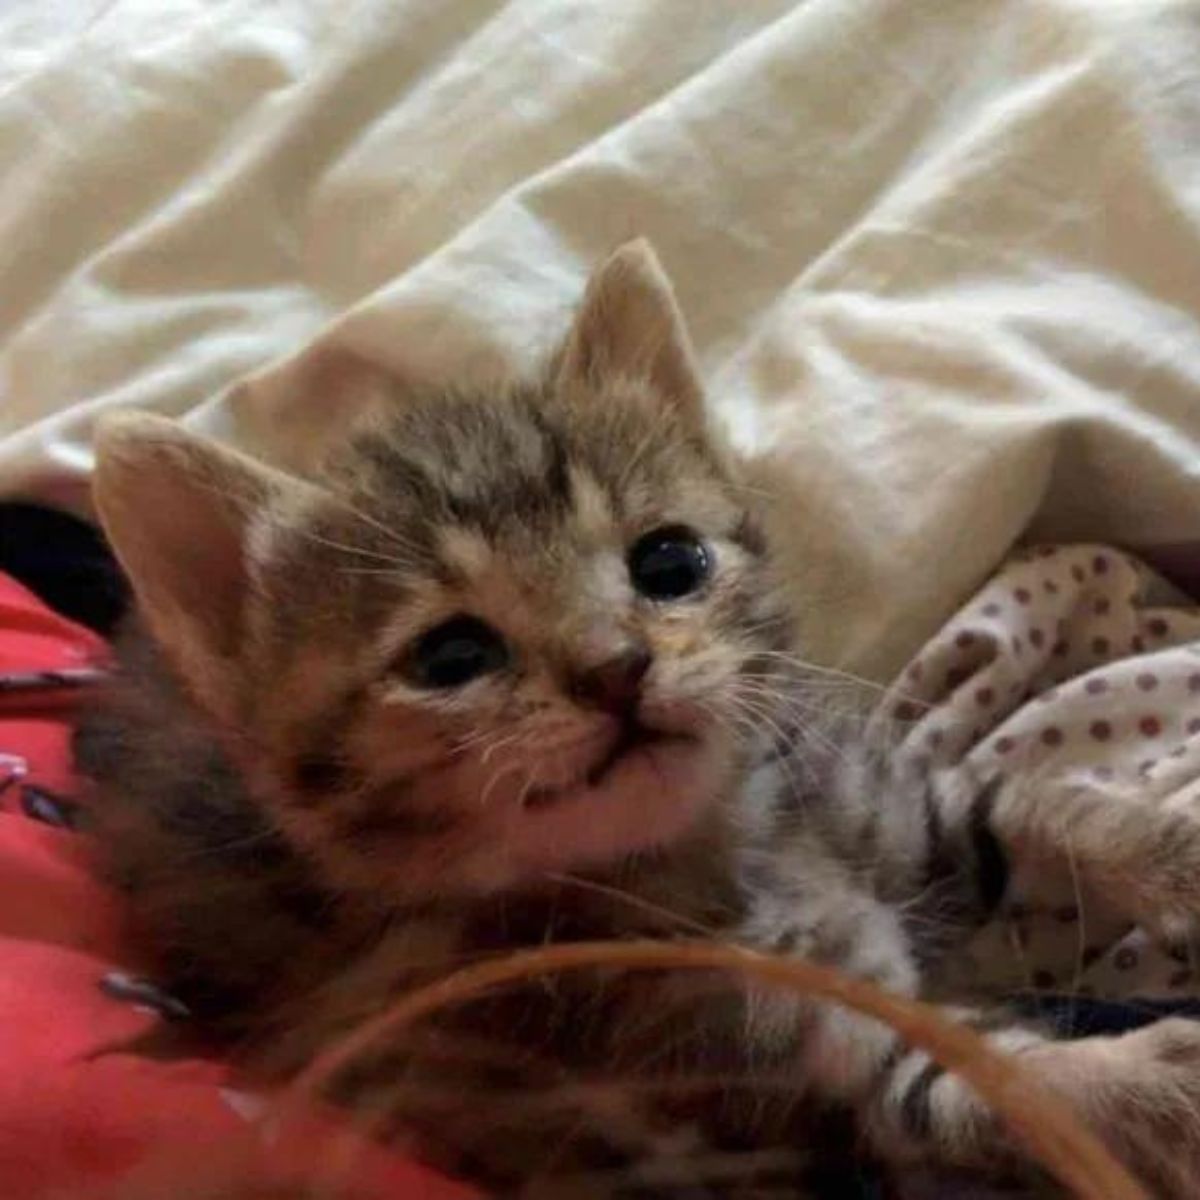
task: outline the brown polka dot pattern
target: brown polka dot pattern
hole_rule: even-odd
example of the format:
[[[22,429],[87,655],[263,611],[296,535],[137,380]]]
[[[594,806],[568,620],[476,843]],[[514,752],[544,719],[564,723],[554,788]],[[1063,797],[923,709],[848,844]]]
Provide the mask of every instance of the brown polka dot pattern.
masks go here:
[[[1200,819],[1200,607],[1150,605],[1146,597],[1172,594],[1123,552],[1096,546],[1038,547],[1009,563],[910,661],[886,711],[916,723],[909,734],[914,760],[934,759],[946,772],[983,765],[1007,778],[1036,777],[1051,799],[1058,779],[1090,779],[1098,786],[1116,786],[1133,797],[1193,804]],[[1030,898],[1013,921],[983,932],[972,954],[969,982],[986,979],[1008,987],[1042,986],[1120,995],[1200,993],[1200,974],[1190,962],[1172,960],[1118,914],[1106,911],[1107,897],[1090,897],[1081,911],[1069,870],[1058,879],[1043,869],[1024,876],[1015,864],[1014,899]],[[1087,961],[1081,962],[1081,930],[1089,936]]]

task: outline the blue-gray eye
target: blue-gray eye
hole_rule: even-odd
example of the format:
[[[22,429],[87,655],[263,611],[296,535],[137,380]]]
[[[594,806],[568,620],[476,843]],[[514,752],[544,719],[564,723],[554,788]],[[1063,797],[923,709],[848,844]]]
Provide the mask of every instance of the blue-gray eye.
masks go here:
[[[699,590],[710,576],[711,560],[708,550],[696,534],[682,526],[666,526],[648,532],[635,542],[628,554],[628,567],[633,584],[642,595],[657,601],[670,601],[685,597]]]
[[[502,636],[484,622],[474,617],[460,614],[425,632],[417,641],[408,656],[407,675],[420,686],[433,689],[449,689],[459,687],[480,677],[503,668],[509,660],[508,651]]]

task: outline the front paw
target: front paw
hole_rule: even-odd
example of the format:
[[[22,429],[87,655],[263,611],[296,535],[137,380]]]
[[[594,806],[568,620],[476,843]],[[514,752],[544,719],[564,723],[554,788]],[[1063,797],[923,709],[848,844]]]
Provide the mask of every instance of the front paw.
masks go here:
[[[1153,1193],[1164,1200],[1193,1200],[1200,1195],[1200,1022],[1172,1017],[1111,1040],[1096,1039],[1096,1046],[1107,1059],[1107,1069],[1085,1102],[1099,1135]]]

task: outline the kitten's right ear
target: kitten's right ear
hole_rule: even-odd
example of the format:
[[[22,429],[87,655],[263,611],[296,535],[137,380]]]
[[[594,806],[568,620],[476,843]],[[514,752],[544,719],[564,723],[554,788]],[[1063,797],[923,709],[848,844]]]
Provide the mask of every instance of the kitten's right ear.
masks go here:
[[[97,431],[93,496],[100,521],[135,591],[141,612],[151,630],[201,700],[219,715],[229,715],[238,688],[237,663],[246,641],[248,611],[253,600],[273,514],[303,502],[316,489],[195,434],[169,420],[145,414],[124,414],[103,419]]]
[[[559,359],[558,376],[559,386],[581,384],[602,388],[606,378],[637,379],[649,385],[660,399],[692,417],[703,419],[703,393],[689,336],[670,283],[648,240],[638,239],[619,248],[593,273]]]

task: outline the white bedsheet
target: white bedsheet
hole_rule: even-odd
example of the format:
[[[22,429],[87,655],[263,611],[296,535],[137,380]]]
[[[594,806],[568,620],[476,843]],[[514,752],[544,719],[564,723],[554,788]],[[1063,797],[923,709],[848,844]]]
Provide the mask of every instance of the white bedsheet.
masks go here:
[[[883,678],[940,625],[1032,521],[1039,536],[1148,545],[1196,538],[1200,520],[1200,2],[1190,0],[165,0],[0,0],[0,492],[84,506],[90,428],[99,411],[128,404],[184,415],[198,426],[269,448],[279,389],[251,390],[233,409],[220,395],[235,379],[295,352],[341,317],[333,335],[424,378],[488,374],[529,361],[553,337],[591,262],[629,234],[650,235],[674,278],[718,406],[742,446],[775,477],[814,654]]]

